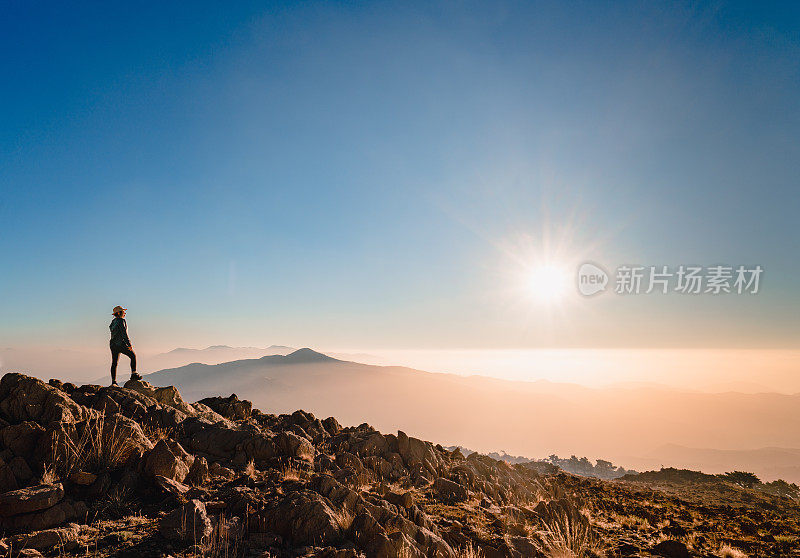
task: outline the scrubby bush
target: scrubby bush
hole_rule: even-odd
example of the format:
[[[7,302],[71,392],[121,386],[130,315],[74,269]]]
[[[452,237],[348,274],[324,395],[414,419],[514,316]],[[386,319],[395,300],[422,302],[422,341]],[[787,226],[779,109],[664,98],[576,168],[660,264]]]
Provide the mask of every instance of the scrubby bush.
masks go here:
[[[731,472],[728,472],[720,476],[725,479],[745,488],[751,488],[761,483],[761,481],[754,473],[739,471],[735,471]]]

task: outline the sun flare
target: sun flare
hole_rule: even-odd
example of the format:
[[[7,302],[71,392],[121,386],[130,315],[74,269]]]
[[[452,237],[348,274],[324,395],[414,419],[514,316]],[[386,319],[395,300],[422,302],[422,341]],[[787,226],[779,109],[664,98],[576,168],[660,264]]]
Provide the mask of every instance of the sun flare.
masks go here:
[[[554,264],[544,264],[533,267],[530,271],[528,282],[529,292],[533,299],[542,304],[554,304],[560,302],[566,294],[570,285],[570,275],[565,267]]]

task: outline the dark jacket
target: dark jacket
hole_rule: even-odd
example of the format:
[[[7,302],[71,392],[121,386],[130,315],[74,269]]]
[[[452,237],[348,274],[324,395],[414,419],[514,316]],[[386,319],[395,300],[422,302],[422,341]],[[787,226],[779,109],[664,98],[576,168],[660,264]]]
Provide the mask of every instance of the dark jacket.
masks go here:
[[[125,319],[120,317],[115,317],[110,324],[111,338],[111,344],[124,348],[131,348],[131,343],[127,331],[127,325]]]

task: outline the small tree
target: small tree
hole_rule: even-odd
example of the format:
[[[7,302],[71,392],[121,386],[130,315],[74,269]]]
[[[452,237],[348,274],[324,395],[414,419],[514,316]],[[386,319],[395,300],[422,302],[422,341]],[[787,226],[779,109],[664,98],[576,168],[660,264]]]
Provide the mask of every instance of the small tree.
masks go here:
[[[768,492],[792,499],[798,499],[800,496],[800,490],[795,483],[789,483],[781,479],[775,481],[764,483],[764,487]]]
[[[736,484],[745,488],[751,488],[762,482],[754,473],[739,471],[725,473],[722,477]]]
[[[597,459],[596,462],[595,469],[604,472],[611,472],[615,469],[612,462],[605,460],[601,459]]]

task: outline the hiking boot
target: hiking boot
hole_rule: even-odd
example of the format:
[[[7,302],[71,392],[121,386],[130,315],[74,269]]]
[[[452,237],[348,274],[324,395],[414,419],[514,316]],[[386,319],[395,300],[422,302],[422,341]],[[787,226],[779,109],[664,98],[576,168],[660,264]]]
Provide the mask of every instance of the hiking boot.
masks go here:
[[[140,381],[142,380],[142,376],[136,372],[132,372],[131,374],[131,378],[129,379],[134,380]]]
[[[113,380],[111,384],[111,386],[118,386],[118,384],[116,380]]]

